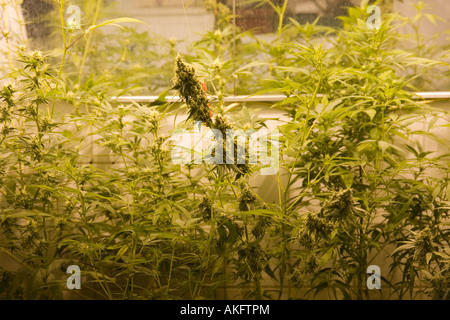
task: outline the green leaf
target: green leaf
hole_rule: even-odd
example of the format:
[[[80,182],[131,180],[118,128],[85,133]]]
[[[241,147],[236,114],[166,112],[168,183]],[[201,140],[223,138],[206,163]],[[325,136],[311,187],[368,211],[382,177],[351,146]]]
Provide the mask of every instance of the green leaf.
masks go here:
[[[426,262],[428,265],[432,257],[433,253],[432,252],[428,252],[426,255]]]
[[[430,272],[429,272],[425,270],[421,270],[421,272],[424,277],[424,278],[429,280],[433,279],[433,277]]]
[[[431,14],[424,14],[424,15],[429,21],[435,25],[436,23],[435,15]]]
[[[450,259],[450,255],[448,254],[443,253],[435,251],[434,254],[439,256],[445,259]]]
[[[369,116],[371,121],[372,121],[377,112],[375,111],[377,110],[372,109],[368,109],[363,111]]]
[[[392,144],[385,141],[380,140],[379,139],[378,144],[383,154],[384,153],[385,153],[388,148],[391,148],[396,150],[402,153],[405,152],[402,149]]]
[[[264,269],[264,270],[273,280],[278,281],[275,275],[271,269],[269,265],[266,265]]]
[[[264,65],[266,63],[257,61],[253,61],[249,63],[236,70],[234,73],[242,73],[242,71],[252,68],[256,66]]]
[[[440,192],[441,190],[441,188],[440,187],[436,187],[432,192],[432,197],[434,201]]]
[[[326,253],[321,257],[321,264],[323,264],[323,265],[327,263],[332,257],[334,252],[334,248],[329,248],[331,249],[328,249]]]
[[[335,100],[328,104],[325,108],[323,112],[326,113],[331,111],[342,102],[342,99],[338,99],[336,100]]]
[[[113,260],[116,262],[122,257],[129,248],[128,245],[125,245],[121,247],[121,248],[116,255],[115,259]]]
[[[150,106],[153,106],[162,105],[166,103],[166,98],[167,94],[170,90],[170,88],[168,88],[161,93],[156,100],[151,103],[150,102]]]
[[[71,138],[73,136],[73,132],[70,130],[65,129],[62,133],[64,137],[69,138]]]
[[[397,252],[410,249],[414,248],[414,245],[412,244],[406,244],[402,245],[396,248],[392,253],[393,254]]]
[[[318,114],[322,113],[323,109],[324,111],[324,105],[322,103],[318,103],[320,104],[317,104],[315,110]]]
[[[385,153],[385,152],[390,146],[390,144],[388,142],[380,140],[379,142],[378,140],[378,144],[382,152]]]
[[[124,17],[122,18],[118,18],[105,21],[99,24],[90,26],[86,32],[84,33],[86,34],[98,28],[109,25],[113,25],[123,29],[125,29],[121,26],[117,24],[119,23],[128,23],[126,22],[139,23],[146,24],[146,23],[140,20],[132,18]]]
[[[350,171],[349,173],[343,174],[341,176],[342,179],[347,188],[351,188],[351,187],[353,183],[353,179],[354,177],[352,173]]]
[[[434,126],[439,119],[438,117],[435,117],[431,119],[428,123],[428,130],[430,130],[434,128]]]
[[[363,140],[365,141],[360,142],[357,147],[357,151],[361,152],[362,151],[368,148],[370,148],[377,142],[374,140]]]

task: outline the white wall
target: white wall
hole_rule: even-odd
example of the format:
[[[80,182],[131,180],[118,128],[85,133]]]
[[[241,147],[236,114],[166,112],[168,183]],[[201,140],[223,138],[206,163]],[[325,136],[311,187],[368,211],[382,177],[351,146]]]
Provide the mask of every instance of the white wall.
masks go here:
[[[157,0],[152,1],[144,0],[127,0],[129,1],[120,0],[117,5],[116,10],[123,13],[123,16],[128,16],[142,21],[147,24],[132,24],[139,32],[146,31],[161,35],[168,39],[175,38],[178,40],[184,40],[191,42],[201,39],[200,34],[213,30],[215,22],[215,17],[211,12],[207,12],[201,5],[201,1],[183,0],[161,0],[161,6],[157,6]]]
[[[2,32],[0,32],[0,67],[8,66],[8,47],[14,50],[17,46],[19,44],[26,40],[26,32],[25,27],[23,23],[23,18],[21,9],[18,0],[1,0],[0,5],[0,27],[3,32],[10,32],[9,41],[6,40]]]

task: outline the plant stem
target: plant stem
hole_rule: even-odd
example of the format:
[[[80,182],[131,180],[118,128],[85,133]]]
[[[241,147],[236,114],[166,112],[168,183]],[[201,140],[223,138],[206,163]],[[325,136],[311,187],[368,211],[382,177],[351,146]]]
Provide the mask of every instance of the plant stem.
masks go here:
[[[19,5],[17,0],[14,0],[15,9],[18,23],[19,25],[21,37],[21,41],[24,42],[26,41],[26,38],[24,30],[24,22],[21,16],[20,11]]]
[[[92,36],[92,35],[91,31],[87,36],[84,50],[80,66],[78,78],[78,83],[81,83],[83,72],[84,67],[87,57]],[[97,21],[99,13],[100,8],[102,3],[102,0],[97,0],[96,7],[94,14],[93,21],[92,21],[91,25],[95,25]]]
[[[2,5],[3,14],[4,30],[2,30],[3,36],[5,39],[6,44],[8,53],[8,59],[9,63],[10,71],[13,71],[12,57],[11,52],[10,42],[9,40],[11,36],[9,30],[7,17],[9,16],[6,13],[6,2],[7,1],[3,0],[1,5]]]
[[[277,33],[278,41],[281,41],[282,30],[283,26],[284,19],[286,8],[287,8],[288,0],[284,0],[283,7],[282,5],[280,12],[279,10],[279,15]]]

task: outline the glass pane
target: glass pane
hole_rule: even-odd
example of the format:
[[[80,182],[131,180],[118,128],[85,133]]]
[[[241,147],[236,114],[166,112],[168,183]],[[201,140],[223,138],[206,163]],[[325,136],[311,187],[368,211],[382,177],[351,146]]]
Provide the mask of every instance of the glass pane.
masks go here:
[[[287,42],[304,42],[305,32],[314,32],[311,36],[320,42],[333,44],[333,32],[326,33],[325,29],[319,30],[317,26],[338,28],[342,26],[341,16],[347,16],[349,7],[361,5],[361,0],[178,0],[81,0],[67,1],[45,0],[27,0],[19,1],[7,0],[5,10],[1,14],[11,27],[2,29],[8,31],[9,43],[1,36],[1,61],[8,60],[8,46],[11,50],[25,39],[31,48],[61,51],[61,16],[58,5],[63,4],[63,18],[66,23],[78,13],[82,31],[90,26],[113,18],[130,17],[142,22],[121,22],[120,27],[108,26],[97,29],[71,46],[67,67],[79,73],[78,79],[85,79],[91,74],[103,73],[119,80],[120,85],[145,87],[141,90],[133,89],[134,94],[150,91],[154,94],[170,85],[171,75],[170,66],[178,53],[185,54],[190,62],[199,59],[205,50],[214,58],[219,57],[235,65],[250,60],[264,60],[264,54],[249,51],[252,45],[258,45],[258,40],[275,41],[277,34]],[[392,25],[405,24],[400,27],[392,49],[404,49],[422,58],[435,59],[448,64],[449,33],[446,18],[450,13],[450,9],[445,0],[427,0],[421,6],[415,1],[388,1],[377,2],[382,14],[399,13]],[[446,90],[450,85],[448,66],[439,66],[410,68],[404,72],[409,75],[420,72],[425,74],[413,82],[418,91]],[[230,94],[250,92],[257,90],[239,87],[234,83]],[[80,34],[80,30],[74,30],[72,41]],[[257,85],[250,81],[247,86]]]

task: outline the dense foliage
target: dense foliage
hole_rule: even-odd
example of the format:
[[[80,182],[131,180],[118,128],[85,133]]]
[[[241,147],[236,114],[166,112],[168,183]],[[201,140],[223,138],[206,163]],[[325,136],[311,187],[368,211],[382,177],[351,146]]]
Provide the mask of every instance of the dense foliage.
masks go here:
[[[68,28],[62,18],[63,50],[60,55],[10,46],[9,69],[0,88],[0,298],[13,299],[93,298],[100,299],[207,299],[236,297],[227,287],[238,284],[240,298],[294,299],[320,297],[335,299],[414,298],[425,292],[435,299],[450,299],[450,251],[449,244],[450,174],[448,153],[427,149],[420,138],[435,139],[445,151],[449,143],[434,135],[432,129],[448,127],[448,115],[413,96],[412,80],[427,78],[423,72],[444,64],[398,48],[402,39],[396,32],[396,15],[385,14],[379,29],[369,29],[366,22],[369,15],[365,5],[349,9],[341,27],[331,28],[312,23],[304,25],[283,19],[283,6],[274,5],[280,22],[271,42],[229,27],[230,12],[220,6],[216,31],[206,33],[189,56],[178,57],[173,40],[163,40],[168,51],[160,56],[148,48],[153,44],[147,35],[130,31],[133,37],[117,39],[110,45],[124,48],[124,39],[134,48],[125,47],[134,58],[141,55],[140,76],[130,79],[131,66],[97,70],[99,56],[84,54],[96,46],[95,36],[102,26],[133,21],[129,19],[117,19],[99,24],[80,30]],[[269,126],[256,110],[241,104],[227,104],[224,98],[232,93],[282,93],[286,98],[270,106],[281,116],[276,119],[279,132],[279,171],[271,177],[277,191],[277,202],[264,199],[254,178],[262,164],[222,165],[207,163],[175,164],[171,157],[173,133],[181,129],[191,130],[196,119],[206,128],[256,130]],[[136,88],[157,90],[160,97],[153,103],[118,104],[112,97]],[[368,265],[381,265],[382,290],[369,290],[366,285]],[[79,265],[82,276],[82,290],[67,290],[67,266]],[[175,103],[164,102],[168,92],[178,92],[182,100]],[[426,123],[426,129],[418,129],[417,123]],[[112,165],[102,159],[102,154],[113,161]],[[57,1],[60,10],[64,10],[64,1]]]

